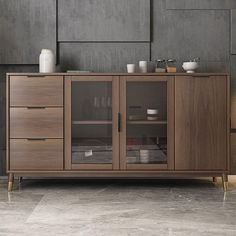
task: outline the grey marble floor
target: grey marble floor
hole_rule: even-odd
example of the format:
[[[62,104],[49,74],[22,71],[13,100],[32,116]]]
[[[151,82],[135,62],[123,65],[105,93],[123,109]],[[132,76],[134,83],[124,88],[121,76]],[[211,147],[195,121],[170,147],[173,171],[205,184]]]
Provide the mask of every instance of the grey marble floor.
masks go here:
[[[213,184],[210,179],[180,180],[80,180],[69,179],[65,180],[37,180],[25,179],[20,187],[16,184],[12,193],[6,193],[6,180],[0,180],[0,236],[8,235],[12,236],[25,235],[38,236],[49,235],[118,236],[164,236],[169,235],[186,236],[236,236],[236,177],[230,179],[229,191],[224,195],[219,178],[218,183]]]

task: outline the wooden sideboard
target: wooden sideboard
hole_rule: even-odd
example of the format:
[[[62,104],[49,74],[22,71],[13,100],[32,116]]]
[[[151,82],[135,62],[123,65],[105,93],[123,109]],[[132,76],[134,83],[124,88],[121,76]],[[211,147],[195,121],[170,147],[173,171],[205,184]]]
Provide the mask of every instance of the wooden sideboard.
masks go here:
[[[154,73],[142,74],[103,73],[75,74],[32,74],[10,73],[7,78],[7,170],[9,175],[8,190],[12,191],[14,177],[34,176],[51,177],[58,176],[91,177],[136,178],[172,176],[197,176],[216,177],[221,176],[224,189],[227,190],[227,177],[230,172],[229,144],[230,132],[230,95],[229,76],[225,74],[187,74],[183,73],[169,74],[158,74]]]

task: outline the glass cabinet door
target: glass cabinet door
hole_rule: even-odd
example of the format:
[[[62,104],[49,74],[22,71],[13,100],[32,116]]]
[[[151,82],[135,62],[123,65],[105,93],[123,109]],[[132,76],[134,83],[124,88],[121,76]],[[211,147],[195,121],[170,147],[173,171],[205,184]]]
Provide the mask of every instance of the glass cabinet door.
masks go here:
[[[124,129],[123,129],[121,137],[121,142],[123,145],[123,168],[128,169],[168,169],[171,165],[171,161],[169,157],[169,134],[170,130],[168,126],[171,121],[170,117],[168,113],[169,107],[169,103],[168,95],[170,87],[168,84],[168,80],[164,78],[163,79],[157,78],[142,79],[129,77],[127,80],[122,82],[123,84],[122,88],[125,92],[122,101],[123,114],[125,114],[123,124]]]
[[[113,92],[114,86],[112,77],[101,79],[93,79],[89,78],[81,79],[82,78],[72,79],[71,84],[71,165],[72,169],[114,169],[114,161],[117,157],[112,146],[116,145],[113,139],[115,134],[113,125],[115,117],[114,112],[115,107],[114,106],[115,93]]]

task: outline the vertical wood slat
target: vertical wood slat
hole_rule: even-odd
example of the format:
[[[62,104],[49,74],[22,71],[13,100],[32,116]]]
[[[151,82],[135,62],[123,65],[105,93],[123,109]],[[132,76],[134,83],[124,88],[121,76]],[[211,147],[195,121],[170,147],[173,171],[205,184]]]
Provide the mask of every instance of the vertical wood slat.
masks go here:
[[[64,166],[65,170],[70,170],[71,168],[71,144],[72,146],[71,139],[71,78],[73,77],[69,76],[65,76],[64,81],[64,89],[65,87],[64,98],[65,96],[64,102],[65,106],[64,111],[64,149],[65,150],[64,157]]]
[[[121,119],[121,123],[120,142],[120,168],[121,170],[125,170],[126,168],[126,122],[127,118],[126,109],[126,89],[127,77],[122,77],[122,78],[120,81],[120,107]]]
[[[10,76],[7,76],[6,79],[6,168],[7,174],[10,168],[9,151],[9,88]]]
[[[168,121],[167,129],[167,151],[168,165],[168,169],[170,170],[174,170],[175,166],[174,165],[174,147],[175,149],[174,142],[174,129],[175,125],[174,116],[174,77],[172,77],[168,79],[167,84],[167,123]]]
[[[119,103],[119,81],[120,77],[118,76],[113,76],[112,81],[112,114],[113,118],[112,127],[112,142],[113,148],[112,146],[113,154],[113,170],[118,170],[120,166],[119,159],[120,154],[119,149],[119,140],[118,125],[118,121]]]

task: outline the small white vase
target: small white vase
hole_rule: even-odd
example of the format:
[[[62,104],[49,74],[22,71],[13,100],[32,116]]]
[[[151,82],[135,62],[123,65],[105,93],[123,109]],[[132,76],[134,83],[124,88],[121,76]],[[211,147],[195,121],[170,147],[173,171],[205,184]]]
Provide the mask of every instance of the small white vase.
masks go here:
[[[41,53],[39,57],[39,72],[42,73],[51,73],[55,72],[55,59],[54,55],[52,51],[48,49],[42,49]]]

